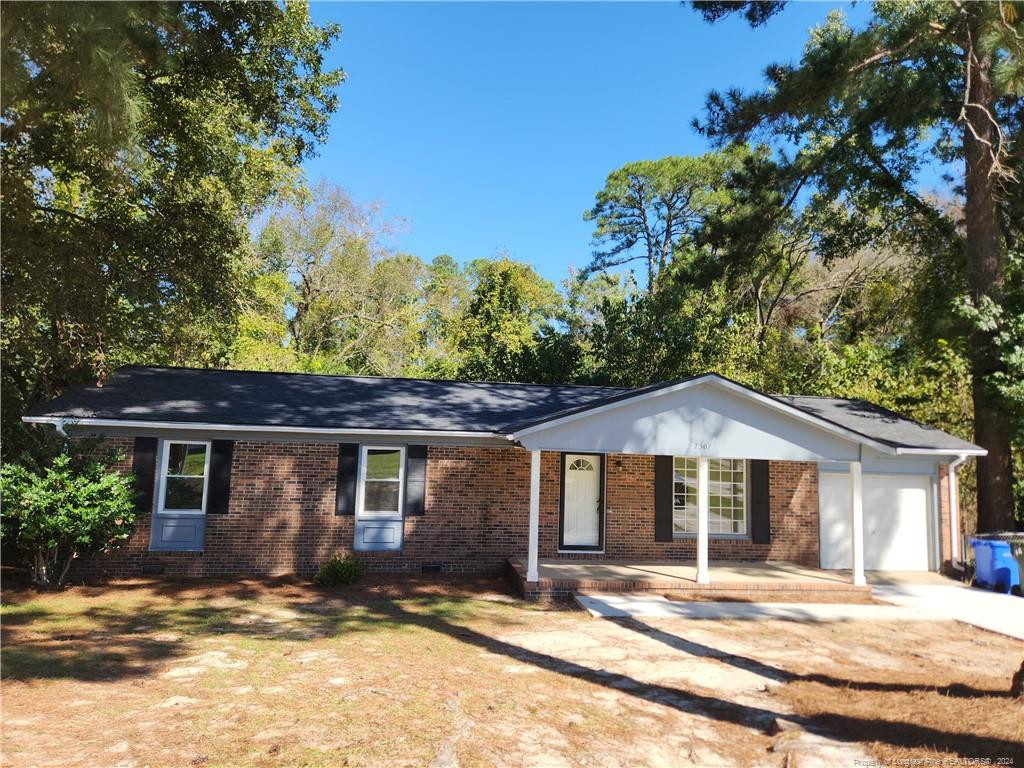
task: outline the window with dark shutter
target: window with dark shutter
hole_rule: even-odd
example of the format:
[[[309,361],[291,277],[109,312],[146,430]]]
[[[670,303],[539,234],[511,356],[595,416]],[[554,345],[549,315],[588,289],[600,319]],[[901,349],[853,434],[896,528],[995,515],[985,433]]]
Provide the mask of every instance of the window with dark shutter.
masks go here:
[[[153,511],[158,440],[153,437],[136,437],[134,442],[132,466],[136,499],[136,511],[141,514],[148,514]]]
[[[339,444],[335,515],[355,515],[356,493],[358,474],[359,444]]]
[[[230,494],[230,481],[233,451],[233,441],[211,441],[210,473],[209,484],[207,492],[207,514],[227,514],[228,510]]]
[[[770,513],[769,462],[765,460],[750,460],[749,465],[751,534],[753,543],[766,544],[771,542]]]
[[[405,517],[414,516],[421,516],[425,514],[425,491],[426,467],[428,447],[424,445],[409,445],[406,451],[406,466],[404,504],[404,513]]]
[[[673,456],[657,455],[655,459],[655,541],[673,541],[673,483],[674,479]]]

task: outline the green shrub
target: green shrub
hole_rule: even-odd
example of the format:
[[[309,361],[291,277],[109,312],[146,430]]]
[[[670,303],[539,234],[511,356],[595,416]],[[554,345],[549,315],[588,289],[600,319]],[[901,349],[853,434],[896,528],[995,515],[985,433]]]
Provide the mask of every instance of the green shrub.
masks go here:
[[[109,469],[109,460],[81,458],[62,453],[39,465],[27,460],[20,463],[6,463],[0,466],[0,498],[3,506],[0,539],[24,558],[36,585],[42,587],[61,586],[74,558],[108,550],[127,540],[133,530],[135,521],[132,477]]]
[[[358,580],[362,575],[364,570],[363,563],[353,555],[347,555],[341,556],[337,555],[321,565],[313,580],[314,584],[321,587],[327,587],[351,584]]]

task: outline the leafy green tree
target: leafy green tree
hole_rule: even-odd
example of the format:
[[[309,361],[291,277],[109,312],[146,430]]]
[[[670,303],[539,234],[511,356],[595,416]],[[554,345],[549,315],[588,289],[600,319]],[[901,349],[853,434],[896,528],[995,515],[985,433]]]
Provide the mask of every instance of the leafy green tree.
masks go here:
[[[826,200],[846,200],[855,211],[865,211],[884,226],[896,222],[955,241],[962,237],[965,276],[970,300],[979,307],[987,296],[1000,305],[1004,282],[1008,231],[1021,227],[1012,217],[1020,209],[1020,186],[1015,177],[1022,161],[1010,151],[1019,138],[1024,90],[1024,14],[1020,3],[892,2],[873,3],[871,20],[861,29],[852,29],[838,11],[812,32],[799,65],[773,65],[766,71],[769,87],[756,93],[711,93],[705,121],[698,126],[720,142],[745,141],[754,133],[773,132],[782,146],[797,149],[794,165],[802,180]],[[979,526],[982,531],[1009,528],[1013,519],[1012,439],[1003,396],[990,382],[1005,368],[996,344],[997,329],[974,328],[967,350],[971,360],[975,440],[989,451],[978,463]],[[962,234],[948,217],[917,192],[920,168],[935,163],[963,163],[962,190],[965,199]],[[730,13],[743,13],[754,26],[763,24],[786,3],[721,2],[717,0],[693,4],[710,22]],[[871,225],[869,216],[853,216],[844,236],[855,237]]]
[[[434,258],[426,268],[426,274],[421,283],[423,310],[423,319],[420,328],[419,357],[415,368],[420,372],[443,378],[453,378],[458,375],[456,353],[453,345],[459,320],[466,307],[470,294],[470,278],[451,255],[443,254]]]
[[[542,327],[538,335],[529,380],[541,383],[597,383],[603,376],[602,350],[595,343],[607,318],[614,314],[616,309],[637,295],[637,286],[631,274],[596,273],[586,277],[581,273],[571,272],[570,277],[562,282],[559,307],[554,313],[553,322]]]
[[[292,358],[295,369],[319,373],[397,375],[415,369],[422,316],[420,281],[425,271],[419,258],[394,252],[384,244],[399,224],[382,218],[379,205],[363,206],[356,204],[343,189],[323,182],[283,203],[271,213],[256,240],[258,271],[278,288],[284,304],[264,306],[254,320],[276,330],[283,316],[287,322],[287,333],[263,335],[259,348],[267,358]],[[232,364],[243,365],[241,358]]]
[[[31,462],[5,463],[0,467],[0,494],[3,498],[4,512],[0,528],[4,545],[24,556],[35,584],[41,587],[61,586],[73,561],[78,557],[108,550],[127,540],[134,528],[134,495],[131,476],[111,469],[109,460],[77,458],[65,450],[45,466],[34,466]]]
[[[1011,429],[1014,448],[1012,457],[1016,486],[1017,522],[1024,525],[1024,254],[1014,251],[1007,255],[1006,281],[999,304],[990,298],[983,298],[977,305],[965,298],[961,301],[960,310],[973,326],[991,334],[1002,366],[990,376],[989,382],[1001,395],[1008,406],[1008,421]]]
[[[289,297],[292,289],[286,271],[267,265],[254,269],[241,303],[236,336],[230,352],[230,365],[235,369],[285,372],[298,370],[298,359],[294,348],[288,345],[289,324],[287,314]]]
[[[238,311],[249,287],[243,258],[249,246],[248,221],[279,189],[294,182],[297,167],[325,137],[342,72],[323,68],[323,57],[339,29],[312,25],[305,3],[13,3],[6,4],[0,22],[3,120],[0,223],[3,230],[1,279],[5,302],[2,329],[2,438],[4,453],[17,453],[25,438],[19,420],[25,409],[74,385],[103,378],[115,366],[131,362],[217,365],[226,362],[235,336]]]
[[[724,203],[729,195],[721,183],[727,168],[736,161],[731,152],[716,152],[698,156],[668,157],[657,160],[630,163],[608,175],[604,188],[597,193],[594,206],[583,214],[586,220],[595,222],[594,241],[598,248],[585,273],[602,271],[638,261],[644,262],[647,274],[647,290],[653,292],[658,274],[666,268],[675,250],[685,243],[693,241],[698,227],[709,210]]]
[[[504,257],[494,260],[476,260],[468,268],[474,284],[468,305],[456,325],[453,345],[457,362],[458,377],[478,380],[523,381],[532,378],[528,372],[534,369],[533,359],[542,328],[551,322],[559,302],[558,294],[551,284],[537,275],[530,266]]]

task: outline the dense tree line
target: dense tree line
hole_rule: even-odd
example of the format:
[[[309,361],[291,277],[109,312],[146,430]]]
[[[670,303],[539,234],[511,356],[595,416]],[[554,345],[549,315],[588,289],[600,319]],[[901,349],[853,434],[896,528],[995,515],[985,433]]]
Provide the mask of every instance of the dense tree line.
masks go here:
[[[4,69],[35,63],[4,83],[4,204],[3,433],[5,453],[25,442],[18,419],[27,407],[130,361],[328,373],[639,385],[712,370],[769,392],[861,397],[985,445],[991,456],[977,465],[981,528],[1005,528],[1024,518],[1024,196],[1020,182],[1024,20],[1019,4],[877,3],[867,27],[854,31],[837,13],[813,32],[799,64],[771,67],[764,92],[711,94],[698,125],[716,148],[699,156],[642,158],[612,171],[583,216],[594,225],[593,259],[556,286],[504,253],[460,264],[445,254],[426,260],[388,247],[400,225],[330,183],[304,188],[294,170],[321,139],[342,73],[321,71],[322,54],[338,31],[314,27],[302,5],[13,6],[5,16]],[[740,11],[755,25],[765,24],[783,3],[695,3],[709,21]],[[924,195],[917,182],[923,167],[952,168],[945,194]],[[70,70],[83,65],[99,69],[111,85],[94,94],[94,79]],[[138,44],[120,49],[108,30],[130,30]],[[970,472],[962,491],[976,493]]]
[[[72,386],[99,379],[126,362],[226,365],[240,305],[248,290],[249,220],[283,189],[295,184],[297,167],[324,138],[343,73],[323,69],[323,56],[339,29],[313,26],[303,3],[54,3],[10,2],[0,18],[3,129],[0,222],[2,229],[2,438],[5,455],[25,442],[20,418],[26,409]]]

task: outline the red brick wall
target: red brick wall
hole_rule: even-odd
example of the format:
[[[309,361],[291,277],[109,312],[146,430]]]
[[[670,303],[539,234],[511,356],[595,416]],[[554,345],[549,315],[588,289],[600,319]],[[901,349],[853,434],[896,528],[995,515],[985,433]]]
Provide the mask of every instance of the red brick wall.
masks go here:
[[[77,565],[71,576],[79,578],[139,576],[144,565],[162,566],[168,576],[262,576],[292,573],[308,575],[333,554],[350,552],[354,536],[354,517],[334,515],[337,462],[336,444],[255,442],[239,441],[234,446],[228,514],[206,516],[205,549],[202,553],[154,553],[149,551],[151,514],[139,515],[135,533],[126,545],[112,553]],[[501,569],[510,555],[525,554],[529,487],[529,454],[523,450],[497,448],[431,447],[428,454],[425,516],[406,519],[403,553],[359,553],[371,570],[420,570],[423,565],[441,565],[445,571],[484,571]],[[120,467],[130,471],[133,439],[119,438],[109,441],[129,454]]]
[[[337,446],[327,444],[235,442],[228,514],[206,516],[205,552],[157,553],[149,551],[151,513],[139,514],[135,533],[125,546],[81,569],[81,576],[139,576],[144,565],[162,566],[168,576],[191,576],[273,575],[290,572],[309,573],[333,552],[336,543],[352,541],[352,518],[334,517],[335,479],[337,464]]]
[[[648,560],[696,560],[696,541],[692,538],[663,542],[654,541],[654,456],[610,454],[606,457],[606,505],[605,550],[603,555],[557,552],[559,503],[559,454],[545,452],[542,456],[542,476],[540,542],[540,557],[593,559],[598,558]],[[751,561],[784,560],[817,567],[818,563],[818,496],[816,463],[771,462],[769,466],[771,543],[755,544],[749,540],[710,538],[709,549],[710,560],[728,560]]]
[[[290,573],[309,575],[332,554],[350,552],[354,534],[354,517],[334,515],[338,447],[332,444],[236,441],[234,448],[228,514],[207,516],[204,553],[149,553],[150,514],[140,515],[135,533],[125,546],[106,556],[77,564],[72,576],[79,578],[140,575],[144,565],[162,566],[168,576],[263,576]],[[530,460],[528,451],[512,448],[430,446],[428,455],[425,516],[406,519],[402,553],[360,553],[371,570],[419,570],[424,566],[439,566],[446,571],[484,571],[500,569],[508,557],[525,557],[527,544]],[[691,539],[665,543],[653,541],[653,457],[611,454],[607,458],[606,558],[693,560],[696,543]],[[817,565],[817,476],[814,464],[771,463],[772,543],[759,546],[743,540],[711,540],[711,558],[723,560],[788,560]],[[545,452],[542,457],[540,552],[543,557],[557,556],[559,489],[559,453]],[[132,439],[118,437],[110,442],[128,454],[121,467],[130,470]]]

